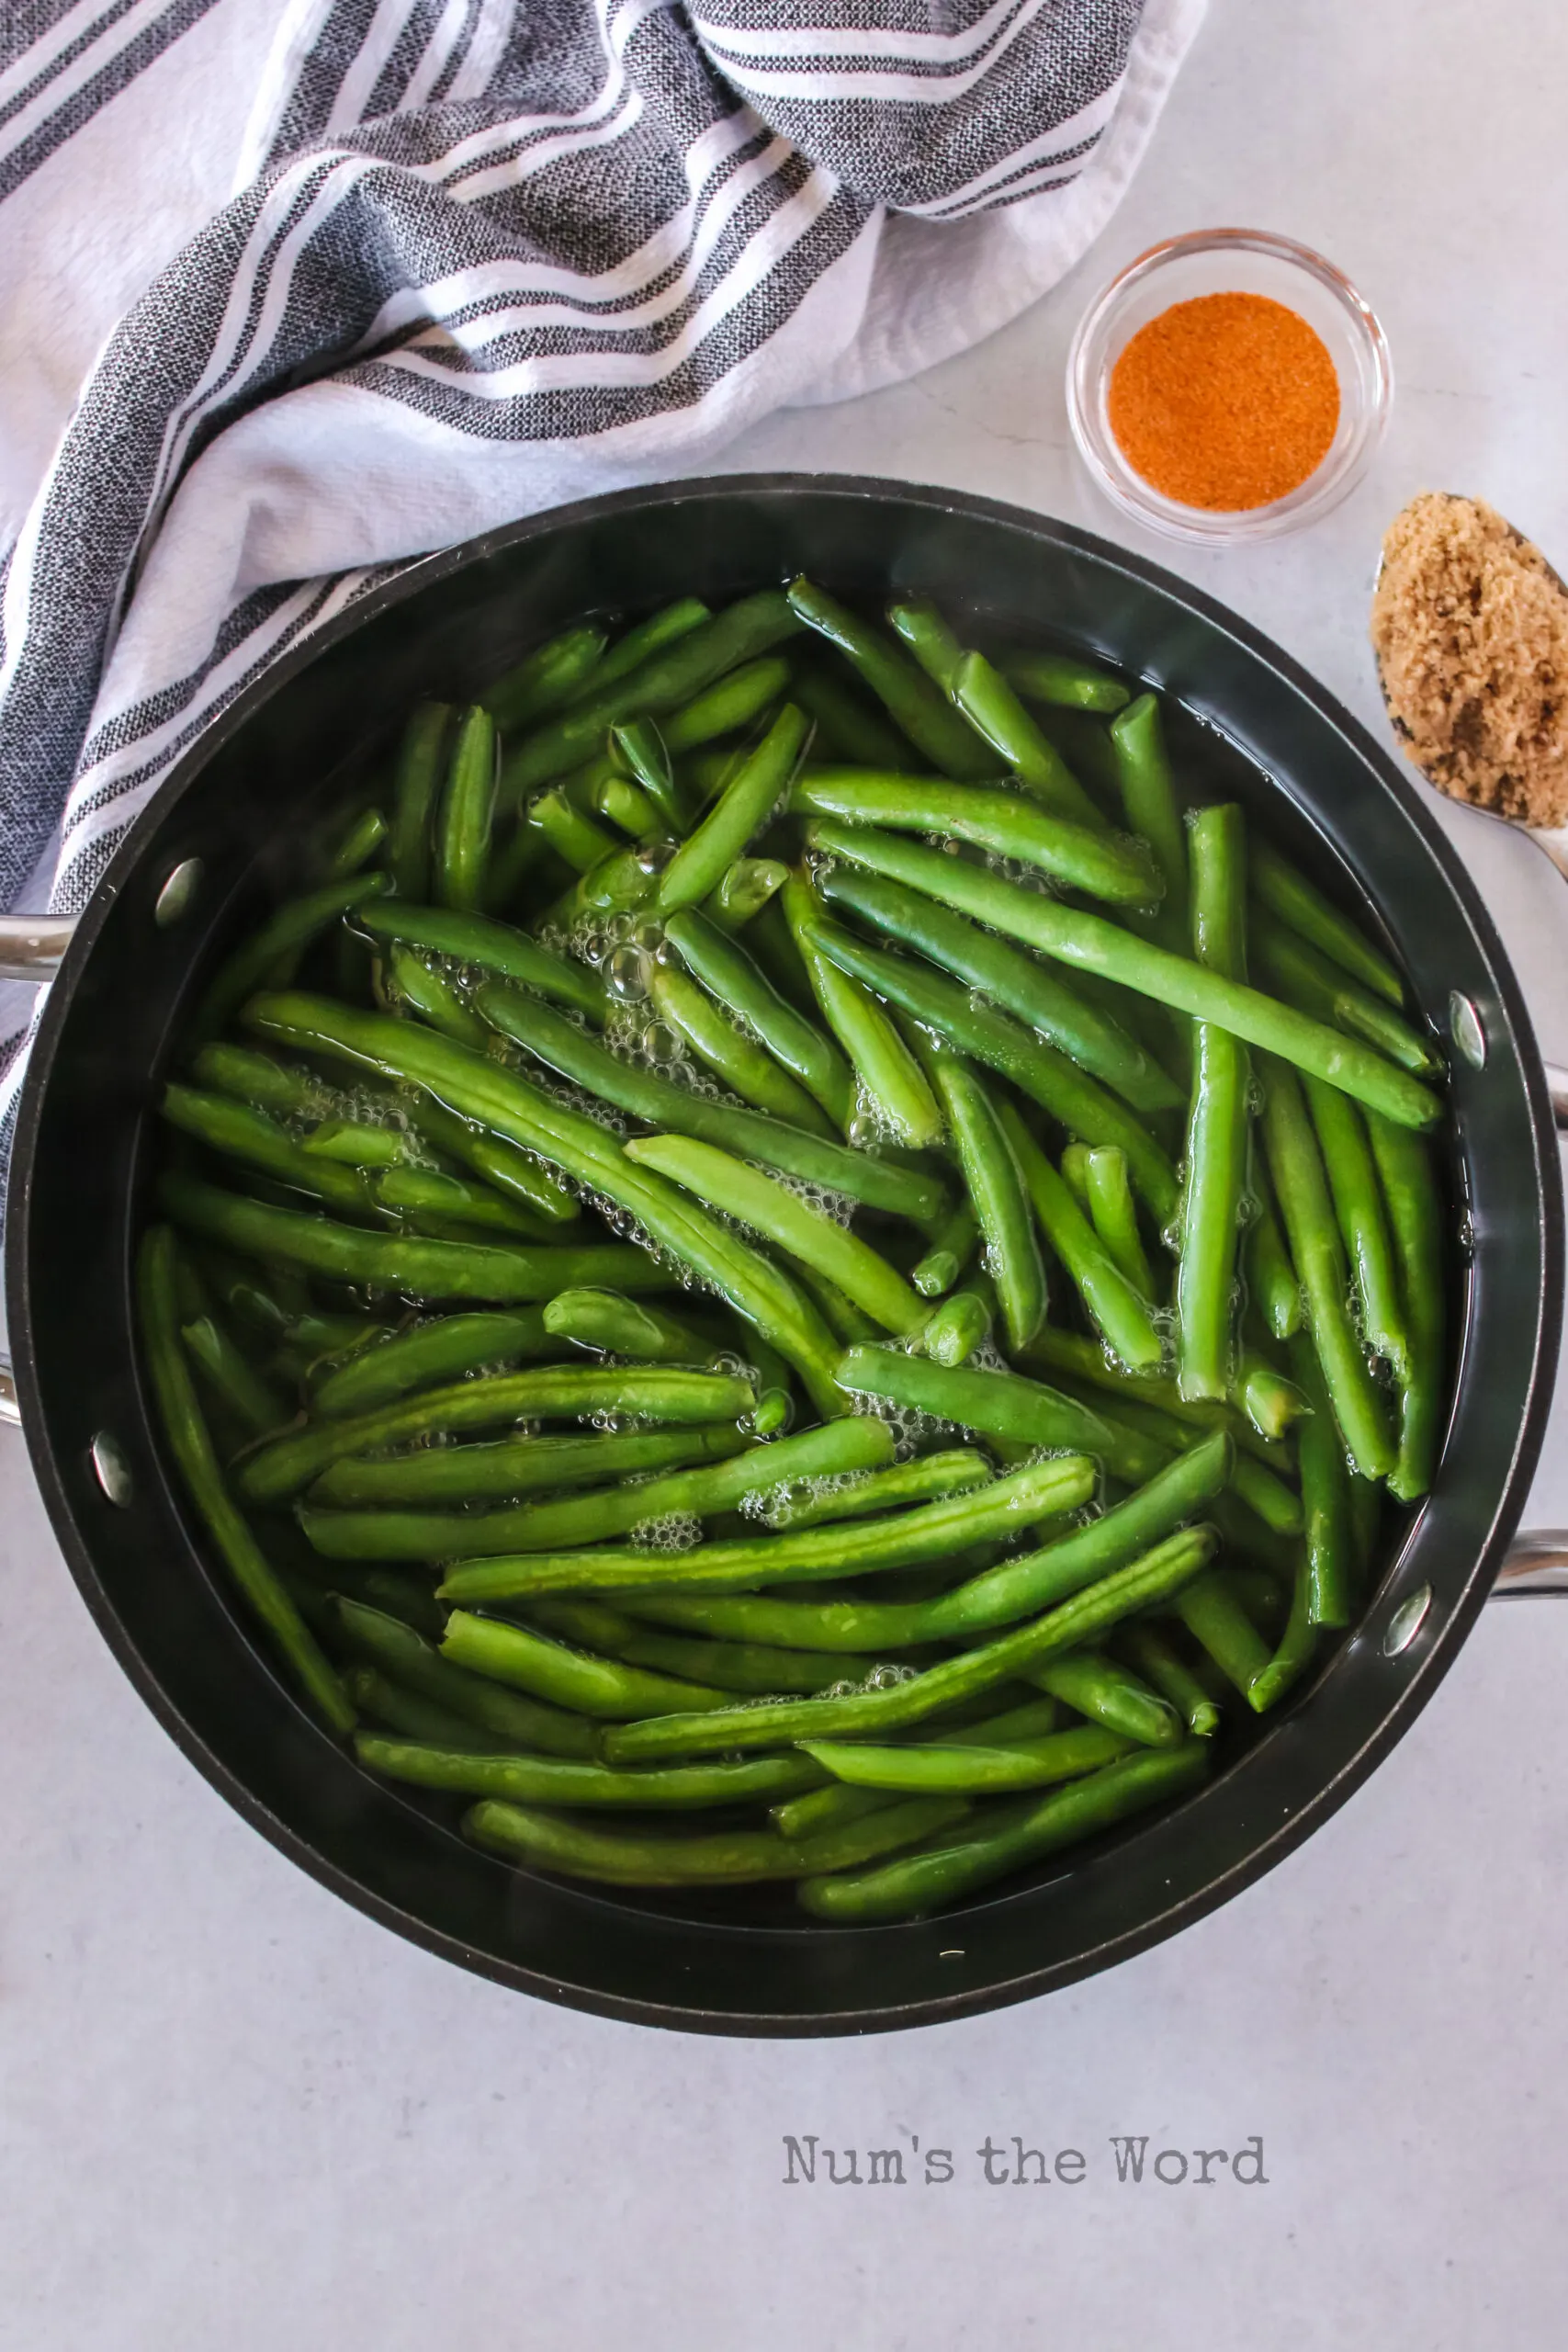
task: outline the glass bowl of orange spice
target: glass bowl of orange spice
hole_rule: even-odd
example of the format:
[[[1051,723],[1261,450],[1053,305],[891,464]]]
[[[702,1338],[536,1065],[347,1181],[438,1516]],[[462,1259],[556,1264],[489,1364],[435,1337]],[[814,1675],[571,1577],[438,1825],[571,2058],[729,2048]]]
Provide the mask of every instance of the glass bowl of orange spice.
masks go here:
[[[1166,240],[1127,266],[1091,305],[1076,333],[1066,368],[1069,418],[1079,452],[1099,486],[1125,514],[1168,536],[1203,544],[1228,544],[1272,537],[1312,522],[1343,499],[1363,472],[1382,435],[1393,392],[1387,339],[1373,311],[1345,276],[1316,252],[1285,238],[1249,229],[1216,229]]]

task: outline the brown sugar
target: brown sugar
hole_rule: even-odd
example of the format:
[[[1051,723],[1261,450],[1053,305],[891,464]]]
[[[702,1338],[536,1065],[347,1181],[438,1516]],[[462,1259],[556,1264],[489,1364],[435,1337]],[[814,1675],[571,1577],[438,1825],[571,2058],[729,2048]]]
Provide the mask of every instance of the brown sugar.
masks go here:
[[[1568,824],[1568,592],[1536,548],[1484,502],[1428,492],[1406,505],[1388,530],[1371,611],[1371,635],[1389,712],[1408,755],[1436,786],[1458,798],[1544,828]]]
[[[1340,411],[1339,385],[1333,360],[1319,334],[1297,313],[1272,298],[1229,291],[1173,304],[1134,334],[1114,362],[1107,391],[1107,417],[1112,434],[1131,467],[1163,495],[1190,506],[1222,512],[1245,511],[1272,503],[1297,488],[1316,470],[1333,442]]]

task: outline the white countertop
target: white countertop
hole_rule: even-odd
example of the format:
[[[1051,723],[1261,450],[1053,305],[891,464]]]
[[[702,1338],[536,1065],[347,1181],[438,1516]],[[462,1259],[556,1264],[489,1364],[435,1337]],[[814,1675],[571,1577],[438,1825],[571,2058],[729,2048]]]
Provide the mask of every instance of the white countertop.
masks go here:
[[[1558,1962],[1568,1928],[1568,1609],[1517,1603],[1490,1610],[1416,1730],[1337,1818],[1263,1883],[1177,1941],[1061,1996],[965,2024],[859,2042],[714,2042],[605,2023],[518,1998],[406,1947],[307,1881],[226,1809],[145,1713],[95,1634],[59,1558],[17,1439],[0,1440],[0,1838],[6,1860],[0,1899],[0,2345],[6,2352],[593,2352],[623,2337],[645,2352],[931,2352],[1045,2342],[1217,2352],[1337,2346],[1537,2352],[1559,2342],[1568,2260],[1558,2185],[1568,2096]],[[1260,624],[1376,727],[1364,605],[1382,523],[1418,487],[1474,490],[1568,559],[1568,309],[1561,297],[1568,19],[1548,0],[1480,13],[1450,0],[1216,0],[1127,204],[1075,277],[992,344],[911,385],[840,410],[778,417],[728,453],[725,466],[873,471],[979,490],[1128,537],[1075,470],[1059,390],[1066,344],[1080,304],[1114,267],[1164,233],[1225,221],[1275,228],[1322,247],[1359,281],[1388,326],[1399,382],[1392,430],[1373,480],[1314,532],[1250,553],[1204,556],[1150,540],[1146,550]],[[1516,959],[1546,1052],[1568,1060],[1568,894],[1529,843],[1445,807]],[[1118,2184],[1109,2142],[1146,2133],[1150,2152],[1264,2145],[1265,2184]],[[786,2133],[839,2150],[921,2146],[906,2188],[784,2184]],[[1023,2143],[1087,2155],[1080,2186],[986,2186],[976,2150]],[[1558,1407],[1530,1518],[1568,1522],[1567,1402]],[[932,2146],[954,2151],[955,2179],[925,2187],[919,2165]]]

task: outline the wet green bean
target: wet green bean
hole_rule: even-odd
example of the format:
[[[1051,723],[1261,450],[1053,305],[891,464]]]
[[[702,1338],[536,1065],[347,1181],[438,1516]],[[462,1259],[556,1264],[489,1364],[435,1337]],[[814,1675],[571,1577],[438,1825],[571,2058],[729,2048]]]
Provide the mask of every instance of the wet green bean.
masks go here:
[[[905,882],[1045,954],[1222,1028],[1333,1083],[1403,1125],[1424,1129],[1441,1116],[1438,1099],[1408,1074],[1362,1045],[1255,990],[1129,933],[1108,920],[1011,883],[988,871],[889,834],[816,820],[809,831],[816,846]]]
[[[1156,1367],[1163,1362],[1164,1343],[1151,1316],[1149,1304],[1133,1286],[1107,1251],[1063,1180],[1024,1123],[1015,1105],[1004,1101],[998,1112],[1043,1235],[1076,1286],[1089,1317],[1121,1363],[1134,1370]]]
[[[799,617],[840,650],[905,735],[936,768],[960,780],[979,780],[995,775],[995,760],[967,720],[916,665],[877,628],[863,622],[827,593],[801,578],[788,590],[791,605]]]
[[[378,1505],[432,1506],[516,1500],[528,1494],[558,1487],[593,1487],[614,1479],[645,1476],[726,1457],[735,1445],[734,1427],[720,1424],[590,1436],[529,1436],[478,1444],[425,1446],[407,1454],[346,1458],[329,1466],[310,1489],[312,1502],[353,1508]]]
[[[689,909],[671,916],[665,933],[696,980],[736,1015],[784,1070],[804,1088],[840,1129],[846,1125],[852,1112],[852,1077],[846,1060],[829,1038],[783,997],[744,944],[723,932],[697,910]]]
[[[453,714],[449,706],[427,701],[416,707],[406,726],[399,752],[393,791],[393,811],[389,856],[393,888],[400,899],[423,899],[430,890],[433,819],[445,772],[447,732]]]
[[[825,817],[922,833],[936,832],[1038,868],[1065,885],[1111,903],[1142,908],[1159,897],[1165,885],[1145,846],[1047,812],[1012,792],[953,784],[943,779],[836,766],[807,766],[791,790],[789,808],[796,816]]]
[[[1051,1696],[1121,1738],[1145,1747],[1169,1747],[1184,1737],[1184,1724],[1177,1710],[1132,1670],[1100,1651],[1084,1648],[1052,1659],[1032,1678]]]
[[[526,1751],[586,1759],[596,1757],[597,1725],[583,1715],[530,1698],[454,1664],[408,1625],[384,1611],[340,1596],[335,1610],[344,1643],[354,1655],[499,1742]]]
[[[144,1358],[167,1443],[193,1506],[243,1596],[314,1709],[333,1730],[351,1730],[355,1714],[342,1686],[272,1564],[267,1560],[231,1498],[211,1442],[181,1345],[177,1293],[178,1253],[175,1235],[160,1225],[147,1231],[137,1258],[137,1301]]]
[[[1443,1213],[1429,1153],[1422,1142],[1373,1113],[1366,1122],[1396,1255],[1408,1357],[1401,1377],[1398,1458],[1389,1476],[1390,1490],[1403,1502],[1414,1502],[1429,1489],[1442,1434],[1446,1408],[1445,1340],[1446,1287],[1442,1244]]]

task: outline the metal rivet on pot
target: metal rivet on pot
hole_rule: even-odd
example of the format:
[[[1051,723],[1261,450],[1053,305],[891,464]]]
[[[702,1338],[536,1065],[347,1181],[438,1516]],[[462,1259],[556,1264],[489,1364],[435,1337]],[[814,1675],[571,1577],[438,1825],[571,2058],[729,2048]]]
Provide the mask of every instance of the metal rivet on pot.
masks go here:
[[[153,920],[160,928],[169,928],[180,921],[193,903],[204,875],[203,860],[193,856],[176,865],[167,876],[154,901]]]
[[[961,1948],[949,1948],[939,1952],[939,1957],[944,1958],[953,1957],[964,1957],[967,1955],[965,1950]]]
[[[118,1441],[107,1430],[100,1430],[92,1441],[90,1455],[94,1471],[103,1493],[110,1502],[120,1508],[128,1507],[134,1498],[135,1484],[131,1472]]]
[[[1382,1645],[1383,1654],[1391,1658],[1402,1654],[1412,1643],[1426,1619],[1433,1599],[1430,1584],[1424,1584],[1398,1604],[1390,1619]]]
[[[1479,1013],[1472,1001],[1455,990],[1450,993],[1449,1003],[1449,1025],[1455,1046],[1466,1061],[1477,1071],[1484,1067],[1487,1057],[1487,1042]]]

